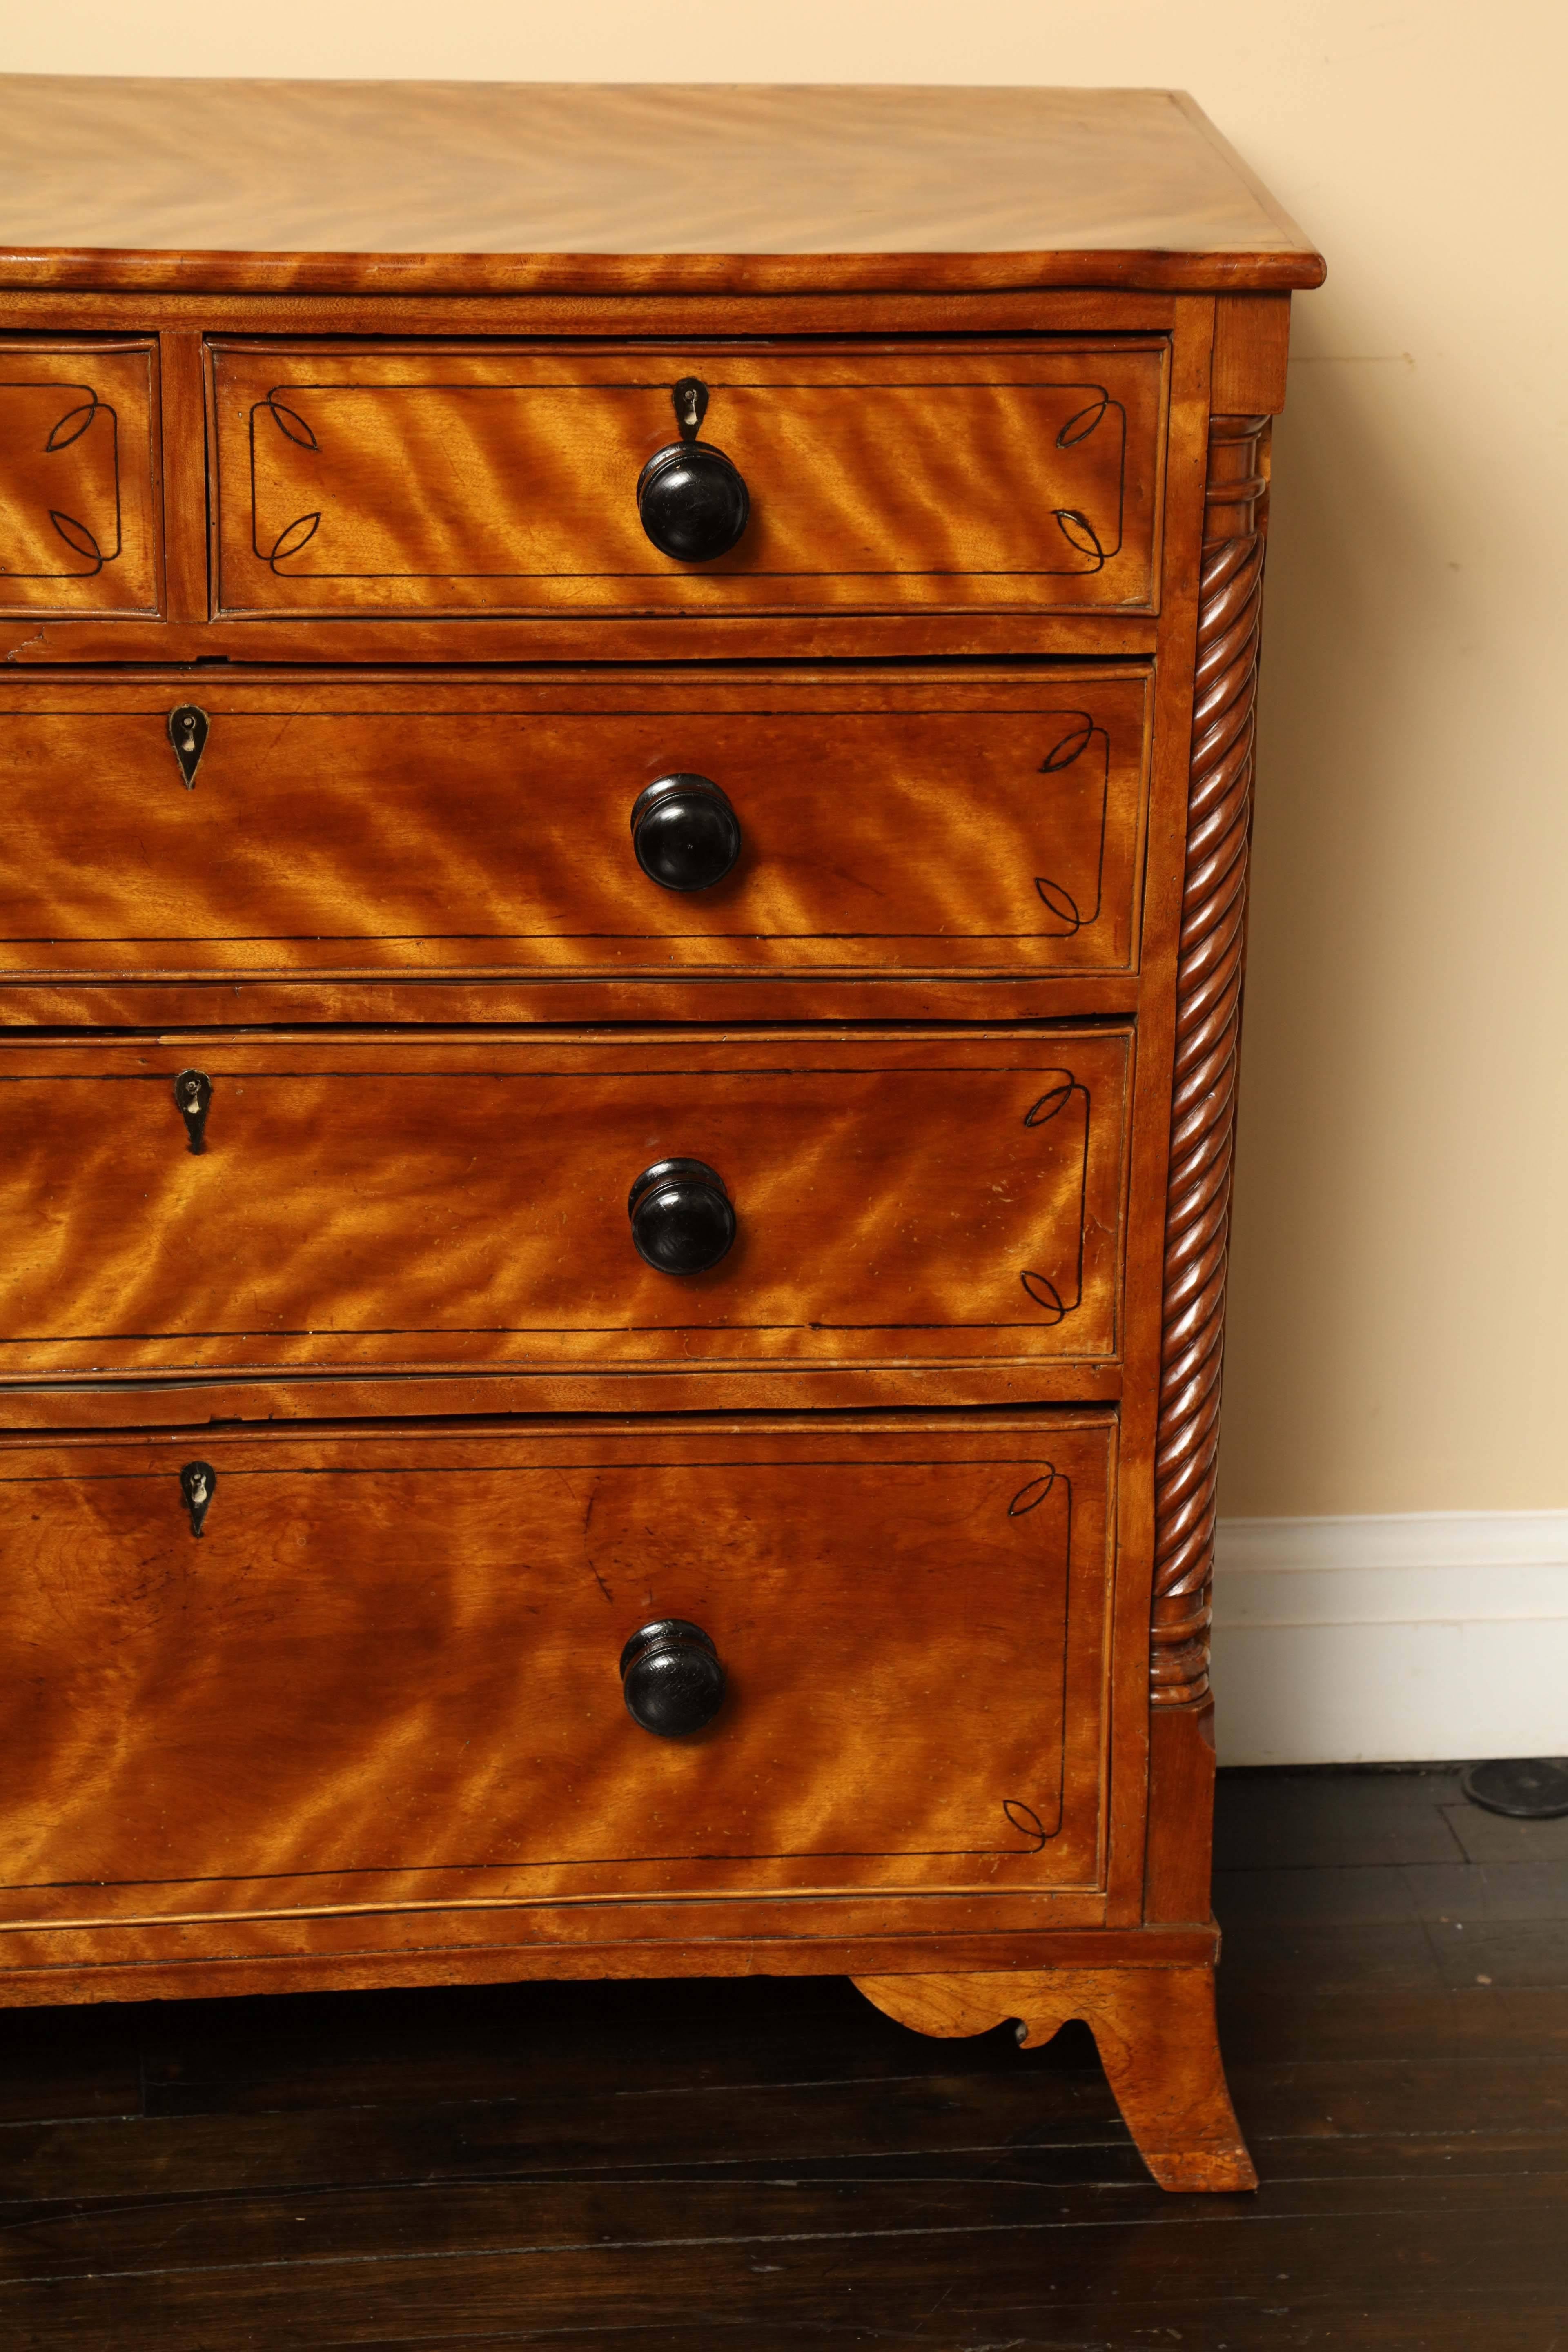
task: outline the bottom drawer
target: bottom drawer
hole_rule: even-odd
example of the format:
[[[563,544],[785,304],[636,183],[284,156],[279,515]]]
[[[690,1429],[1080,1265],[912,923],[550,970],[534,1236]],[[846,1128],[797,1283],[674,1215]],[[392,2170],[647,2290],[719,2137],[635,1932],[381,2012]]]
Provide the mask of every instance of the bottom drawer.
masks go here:
[[[1089,1890],[1100,1885],[1115,1420],[1106,1412],[1036,1412],[994,1420],[953,1416],[437,1428],[371,1425],[268,1433],[0,1442],[0,1549],[7,1601],[0,1650],[0,1928],[636,1896],[877,1889]],[[674,1619],[708,1635],[725,1677],[718,1712],[687,1737],[656,1736],[632,1718],[620,1675],[623,1646],[647,1624]],[[629,1684],[646,1710],[665,1673],[718,1683],[701,1644],[684,1635]]]

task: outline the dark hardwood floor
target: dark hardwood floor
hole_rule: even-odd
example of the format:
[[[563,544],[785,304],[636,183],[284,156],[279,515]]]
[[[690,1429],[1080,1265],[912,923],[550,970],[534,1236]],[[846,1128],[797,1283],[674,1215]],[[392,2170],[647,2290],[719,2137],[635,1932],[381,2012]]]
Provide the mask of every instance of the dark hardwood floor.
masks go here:
[[[459,2352],[459,2347],[772,2352],[866,2346],[880,2352],[1247,2352],[1366,2346],[1379,2352],[1568,2352],[1568,1821],[1515,1825],[1467,1806],[1453,1771],[1224,1775],[1215,1905],[1226,1931],[1222,2012],[1231,2084],[1264,2182],[1257,2197],[1167,2197],[1151,2185],[1117,2118],[1087,2034],[1074,2027],[1041,2053],[1020,2053],[1005,2030],[973,2042],[929,2042],[890,2024],[839,1980],[562,1987],[132,2007],[0,2015],[0,2345],[7,2352]]]

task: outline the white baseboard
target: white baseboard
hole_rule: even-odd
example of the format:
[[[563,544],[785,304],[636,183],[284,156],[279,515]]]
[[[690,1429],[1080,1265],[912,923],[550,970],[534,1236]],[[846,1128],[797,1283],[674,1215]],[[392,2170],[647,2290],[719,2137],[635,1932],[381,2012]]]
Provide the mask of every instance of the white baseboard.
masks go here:
[[[1216,1550],[1214,1658],[1218,1754],[1223,1765],[1402,1761],[1568,1753],[1568,1511],[1229,1519],[1220,1523]]]

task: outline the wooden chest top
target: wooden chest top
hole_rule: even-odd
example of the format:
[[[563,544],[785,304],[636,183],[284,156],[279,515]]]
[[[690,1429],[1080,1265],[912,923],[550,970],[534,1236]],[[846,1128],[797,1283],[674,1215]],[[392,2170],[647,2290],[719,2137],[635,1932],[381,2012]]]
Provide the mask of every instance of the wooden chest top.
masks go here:
[[[777,292],[828,283],[846,290],[973,290],[1095,285],[1215,291],[1311,287],[1322,279],[1322,260],[1187,95],[1156,90],[662,85],[620,86],[133,79],[0,77],[0,287],[476,292],[520,290]]]

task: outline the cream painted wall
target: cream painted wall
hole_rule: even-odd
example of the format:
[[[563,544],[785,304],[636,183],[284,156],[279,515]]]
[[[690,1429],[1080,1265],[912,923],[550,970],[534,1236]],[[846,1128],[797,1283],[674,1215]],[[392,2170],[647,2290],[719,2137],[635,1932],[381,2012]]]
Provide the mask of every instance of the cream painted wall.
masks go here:
[[[1290,410],[1279,429],[1253,949],[1224,1474],[1226,1510],[1248,1515],[1542,1508],[1568,1504],[1568,790],[1560,679],[1568,629],[1568,331],[1562,236],[1568,213],[1568,14],[1545,0],[576,0],[569,8],[510,0],[279,0],[245,11],[182,0],[55,0],[48,10],[11,4],[0,33],[5,69],[47,72],[1172,84],[1188,87],[1328,252],[1330,285],[1298,302]]]

